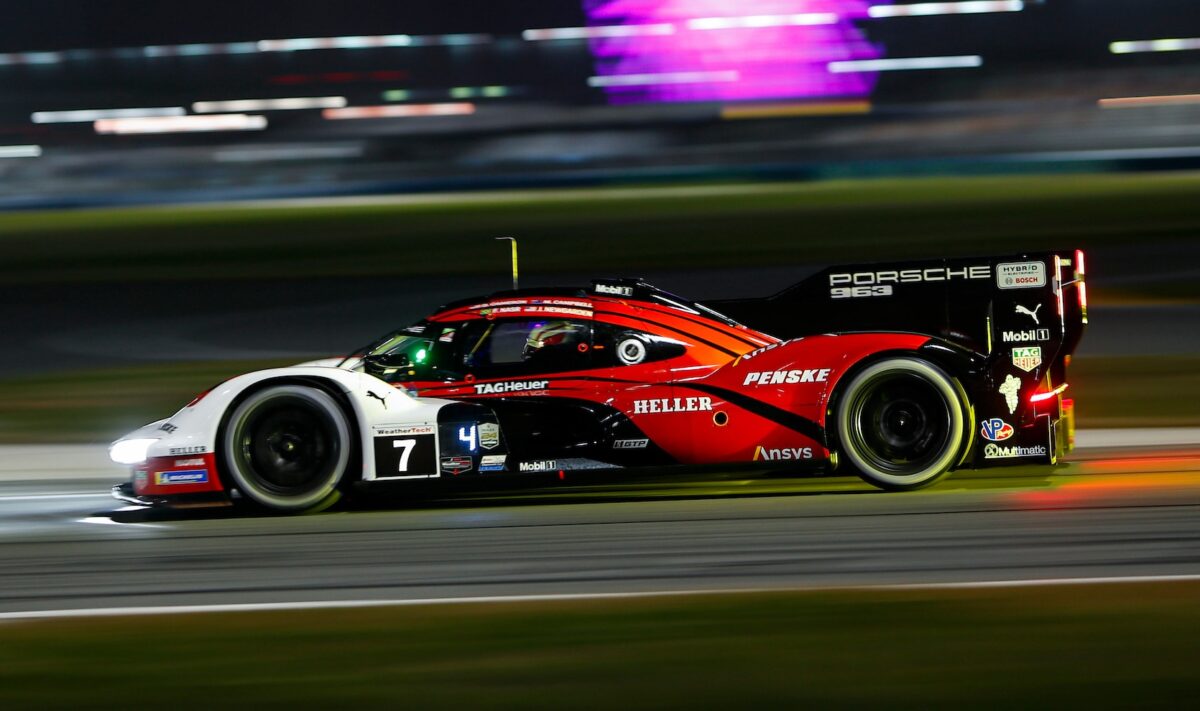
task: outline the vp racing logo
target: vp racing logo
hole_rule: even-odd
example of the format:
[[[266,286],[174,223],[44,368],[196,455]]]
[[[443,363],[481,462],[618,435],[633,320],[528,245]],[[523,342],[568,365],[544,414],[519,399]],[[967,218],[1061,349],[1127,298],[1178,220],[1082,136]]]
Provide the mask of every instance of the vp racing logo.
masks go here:
[[[1009,424],[999,418],[992,418],[983,421],[981,424],[981,434],[987,441],[997,442],[1006,440],[1013,436],[1014,432],[1014,428]]]

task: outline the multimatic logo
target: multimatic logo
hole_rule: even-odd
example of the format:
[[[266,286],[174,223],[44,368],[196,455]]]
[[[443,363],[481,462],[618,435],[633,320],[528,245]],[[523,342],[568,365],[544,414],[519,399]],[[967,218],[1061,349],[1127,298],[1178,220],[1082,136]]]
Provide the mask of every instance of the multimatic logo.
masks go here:
[[[821,382],[826,382],[831,371],[830,369],[795,369],[793,370],[786,370],[759,372],[750,372],[746,374],[743,385],[755,384],[759,386],[770,385]]]
[[[1038,445],[1027,447],[1015,445],[1006,447],[994,444],[987,444],[984,449],[984,453],[985,459],[995,459],[1029,457],[1046,456],[1047,450],[1046,445]]]
[[[1021,331],[1003,331],[1001,340],[1005,343],[1018,343],[1025,342],[1046,341],[1050,340],[1050,333],[1049,329],[1030,329]]]
[[[796,460],[804,460],[813,458],[813,449],[808,447],[802,448],[766,448],[760,445],[755,448],[753,456],[753,461],[773,461]]]
[[[522,392],[543,390],[548,387],[549,381],[543,380],[537,380],[535,381],[510,381],[504,382],[476,384],[474,387],[476,394],[502,394],[514,392]]]
[[[711,397],[690,397],[686,398],[669,398],[646,400],[634,400],[634,414],[647,414],[704,411],[709,411],[713,410]]]

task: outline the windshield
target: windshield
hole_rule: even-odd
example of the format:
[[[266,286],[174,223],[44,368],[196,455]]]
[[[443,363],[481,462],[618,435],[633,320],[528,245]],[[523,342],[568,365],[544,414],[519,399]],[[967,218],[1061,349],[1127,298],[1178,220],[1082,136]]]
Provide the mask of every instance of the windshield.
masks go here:
[[[442,327],[436,324],[422,323],[390,333],[361,349],[353,358],[361,358],[360,363],[354,366],[390,382],[428,379],[443,380],[451,376],[440,363],[447,357],[456,329],[452,327]]]

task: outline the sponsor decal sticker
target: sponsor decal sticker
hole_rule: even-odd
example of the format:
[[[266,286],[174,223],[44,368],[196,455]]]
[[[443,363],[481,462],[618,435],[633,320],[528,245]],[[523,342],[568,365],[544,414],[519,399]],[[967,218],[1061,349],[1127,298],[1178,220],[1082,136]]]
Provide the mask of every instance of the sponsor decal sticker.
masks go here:
[[[1005,380],[998,388],[999,392],[1005,397],[1005,401],[1010,413],[1014,414],[1019,401],[1018,397],[1021,383],[1019,379],[1008,373]]]
[[[948,281],[988,279],[992,273],[989,265],[979,265],[960,268],[948,267],[913,268],[898,270],[888,270],[848,273],[832,273],[829,277],[829,287],[859,287],[892,284],[944,282]]]
[[[195,454],[202,454],[207,452],[207,447],[203,446],[189,446],[187,447],[173,447],[168,449],[168,454],[172,456],[179,456]]]
[[[994,442],[1005,441],[1014,435],[1014,429],[1011,425],[999,418],[990,418],[982,421],[981,434],[987,440]]]
[[[505,455],[484,455],[481,459],[481,466],[503,465],[505,463],[507,456]]]
[[[178,459],[174,461],[173,466],[178,468],[187,467],[205,467],[205,461],[201,458],[190,458],[188,459]]]
[[[521,462],[519,465],[519,472],[541,472],[552,471],[558,468],[556,460],[543,460],[541,461]]]
[[[1014,343],[1044,341],[1050,340],[1050,333],[1049,329],[1030,329],[1021,331],[1003,331],[1001,340],[1005,343]]]
[[[175,470],[155,473],[155,483],[158,485],[172,485],[199,484],[208,482],[208,471],[205,469],[194,469],[190,470]]]
[[[649,440],[645,438],[640,439],[627,439],[615,440],[613,444],[613,449],[643,449],[648,446]]]
[[[984,449],[984,453],[985,459],[996,459],[1047,456],[1047,449],[1045,445],[1025,446],[1014,445],[1007,447],[995,444],[987,444]]]
[[[811,447],[797,448],[766,448],[760,445],[755,448],[753,457],[753,461],[775,461],[798,460],[805,460],[813,458],[813,451]]]
[[[494,449],[500,445],[500,426],[496,423],[482,423],[478,425],[479,446],[486,450]]]
[[[434,425],[426,424],[417,424],[415,425],[377,425],[373,427],[375,436],[392,436],[415,435],[423,435],[434,434],[435,430]]]
[[[1038,367],[1042,364],[1042,352],[1041,347],[1024,347],[1014,348],[1012,352],[1012,362],[1014,366],[1026,372],[1030,372]]]
[[[452,342],[455,334],[456,329],[450,328],[444,328],[438,339],[440,343],[441,342]]]
[[[634,414],[649,414],[683,412],[712,411],[712,399],[708,397],[688,397],[686,398],[669,398],[634,401]]]
[[[1021,263],[1006,263],[997,265],[997,284],[1000,289],[1033,288],[1046,286],[1046,271],[1044,262],[1025,262]]]
[[[611,285],[599,283],[595,285],[595,293],[629,297],[633,297],[633,288],[628,286]]]
[[[1033,320],[1035,324],[1040,325],[1038,313],[1044,304],[1039,304],[1032,310],[1022,305],[1019,304],[1015,306],[1015,312],[1016,314],[1029,316]]]
[[[178,427],[168,422],[163,424],[156,429],[167,433],[172,434],[177,431]]]
[[[504,382],[476,384],[474,387],[476,394],[501,394],[519,392],[537,391],[546,389],[549,384],[549,380],[535,380],[531,381],[508,381]]]
[[[473,462],[471,457],[461,456],[449,456],[441,458],[441,470],[456,476],[469,471],[473,468]]]
[[[749,360],[781,346],[791,342],[792,341],[781,341],[760,348],[755,350],[740,357],[735,363],[744,360]]]
[[[766,371],[762,372],[750,372],[746,374],[743,385],[749,385],[754,384],[759,386],[770,385],[821,382],[826,382],[832,369],[796,369],[792,370]]]

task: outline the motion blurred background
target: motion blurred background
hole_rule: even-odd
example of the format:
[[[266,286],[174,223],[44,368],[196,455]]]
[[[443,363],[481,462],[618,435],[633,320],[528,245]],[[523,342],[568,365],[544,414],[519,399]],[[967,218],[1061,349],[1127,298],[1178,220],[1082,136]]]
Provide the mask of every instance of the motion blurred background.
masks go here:
[[[1082,246],[1089,252],[1095,318],[1078,358],[1080,417],[1085,426],[1200,422],[1198,406],[1175,395],[1197,385],[1196,230],[1200,215],[1200,13],[1192,0],[979,0],[911,3],[882,0],[569,0],[412,3],[343,1],[173,2],[46,0],[9,9],[0,32],[0,319],[9,347],[0,352],[0,441],[102,440],[168,411],[214,381],[244,368],[344,352],[453,298],[506,286],[507,252],[496,236],[520,239],[526,283],[579,282],[601,274],[641,275],[700,299],[767,293],[796,281],[820,263]]]

